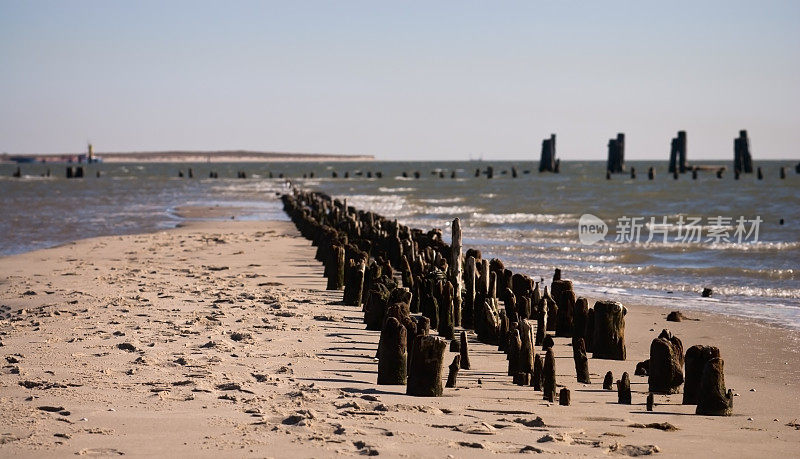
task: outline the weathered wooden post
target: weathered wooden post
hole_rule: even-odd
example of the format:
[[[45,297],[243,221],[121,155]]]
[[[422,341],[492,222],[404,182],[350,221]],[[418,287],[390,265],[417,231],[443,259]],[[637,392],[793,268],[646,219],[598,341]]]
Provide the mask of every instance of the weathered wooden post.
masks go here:
[[[648,179],[650,180],[654,180],[655,176],[655,171],[654,167],[650,166],[648,170]]]
[[[533,369],[533,363],[535,350],[534,339],[535,332],[533,329],[534,323],[525,319],[521,319],[519,323],[520,336],[521,340],[521,346],[519,356],[519,368],[521,372],[532,373]]]
[[[587,316],[585,336],[585,341],[587,352],[593,352],[594,346],[594,341],[595,317],[593,308],[589,308],[588,311]]]
[[[654,395],[651,391],[647,396],[646,405],[646,410],[649,411],[653,411],[654,403]]]
[[[442,299],[442,303],[439,307],[439,320],[437,330],[440,336],[449,340],[454,338],[454,320],[453,289],[453,285],[448,281],[444,283]]]
[[[546,332],[548,320],[547,307],[543,307],[541,312],[537,316],[537,328],[535,338],[535,346],[542,346],[543,342]]]
[[[442,381],[442,374],[443,360],[447,344],[445,339],[429,335],[419,336],[415,339],[408,376],[407,395],[428,397],[435,396],[441,396],[443,392]]]
[[[542,345],[543,350],[552,349],[554,346],[554,341],[551,335],[549,333],[547,334],[546,334],[543,340]]]
[[[624,317],[628,311],[621,303],[613,301],[597,301],[594,306],[594,328],[593,351],[593,358],[617,360],[626,360],[625,333],[625,321]]]
[[[558,306],[555,300],[551,296],[548,292],[548,288],[545,286],[544,290],[543,299],[545,301],[545,305],[547,313],[547,322],[546,331],[556,331],[557,325],[558,310]]]
[[[344,302],[346,305],[357,306],[361,305],[364,277],[366,266],[363,259],[355,260],[350,258],[344,291]]]
[[[703,371],[707,362],[714,358],[720,358],[720,352],[718,348],[713,346],[694,345],[687,350],[685,356],[685,378],[682,404],[697,404],[698,396],[700,388],[700,384]]]
[[[576,298],[571,281],[562,279],[552,281],[551,288],[551,294],[557,305],[556,330],[556,337],[571,337],[573,332],[573,315]]]
[[[565,387],[560,390],[559,395],[559,405],[564,406],[569,406],[571,401],[571,397],[570,390]]]
[[[591,384],[590,374],[588,367],[588,359],[586,354],[585,345],[583,338],[578,338],[573,341],[573,357],[574,359],[577,377],[577,381],[582,383]]]
[[[508,376],[513,376],[522,371],[520,368],[520,355],[522,347],[522,343],[519,331],[518,329],[509,330],[510,339],[508,345]]]
[[[451,255],[450,265],[451,271],[451,281],[454,292],[453,298],[454,322],[454,326],[461,326],[462,308],[462,288],[463,284],[462,259],[462,232],[459,218],[455,218],[452,223],[452,232]]]
[[[327,290],[339,290],[343,288],[344,284],[345,258],[345,251],[343,247],[339,245],[333,245],[331,249],[331,254],[329,274],[327,286]]]
[[[621,380],[617,381],[618,401],[619,404],[626,404],[630,405],[632,400],[630,384],[630,379],[628,373],[624,372],[622,376]]]
[[[468,350],[468,342],[467,338],[466,331],[462,331],[460,337],[460,365],[462,369],[468,370],[471,368]]]
[[[462,300],[462,326],[469,329],[474,326],[474,308],[476,292],[476,261],[474,256],[468,256],[466,260],[465,277],[465,283],[466,295]]]
[[[613,373],[610,371],[608,371],[605,376],[603,383],[603,389],[606,390],[613,390]]]
[[[681,341],[667,330],[663,330],[659,337],[652,341],[650,349],[650,355],[648,371],[648,378],[649,392],[668,394],[678,393],[684,380],[682,371],[683,363],[683,350]]]
[[[578,297],[575,301],[573,309],[573,346],[575,338],[583,338],[585,343],[587,341],[586,330],[587,330],[588,312],[588,300],[583,297]]]
[[[533,370],[530,382],[530,386],[534,387],[534,390],[541,391],[543,383],[543,360],[540,354],[536,353],[534,359],[534,363]]]
[[[501,338],[498,341],[498,350],[508,353],[508,343],[506,338],[508,337],[510,323],[504,311],[499,311],[499,332],[498,336]]]
[[[556,382],[555,357],[552,349],[548,349],[544,360],[543,375],[543,389],[544,393],[543,398],[550,402],[554,402],[556,391]]]
[[[478,333],[478,339],[483,342],[489,344],[497,344],[499,329],[499,313],[497,307],[497,300],[491,297],[484,300],[480,313],[480,319],[482,323],[480,331],[476,330]]]
[[[378,355],[378,385],[397,385],[406,384],[407,356],[407,329],[394,317],[389,317],[384,324],[381,334]]]
[[[447,381],[445,387],[450,388],[455,388],[457,380],[457,376],[460,366],[460,355],[456,355],[453,360],[449,367],[449,372]]]
[[[724,361],[720,358],[716,357],[706,362],[701,378],[700,389],[697,398],[697,403],[696,414],[718,416],[728,416],[732,415],[733,407],[733,394],[731,390],[726,390],[724,379]]]

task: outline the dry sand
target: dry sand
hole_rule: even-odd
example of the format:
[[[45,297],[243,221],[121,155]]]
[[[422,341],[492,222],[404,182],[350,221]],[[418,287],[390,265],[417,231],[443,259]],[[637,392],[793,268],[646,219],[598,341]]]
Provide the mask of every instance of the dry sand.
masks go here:
[[[419,398],[404,396],[404,386],[377,386],[375,355],[379,333],[364,330],[360,309],[341,305],[341,292],[326,291],[321,265],[313,260],[314,249],[288,222],[199,222],[160,233],[95,238],[0,259],[0,354],[0,455],[4,457],[133,456],[323,457],[337,454],[418,457],[510,456],[540,452],[590,456],[629,455],[658,451],[658,456],[797,456],[800,451],[800,429],[790,424],[800,418],[800,363],[796,332],[712,315],[686,314],[701,320],[669,324],[664,315],[679,304],[662,309],[627,305],[627,362],[589,359],[592,385],[577,384],[568,339],[556,338],[558,382],[572,389],[572,407],[547,404],[533,388],[512,386],[504,356],[493,347],[471,341],[472,370],[461,370],[457,389],[447,389],[441,398]],[[649,343],[664,328],[670,328],[685,344],[718,344],[725,362],[727,386],[736,392],[734,417],[718,418],[694,415],[694,406],[681,406],[681,395],[657,396],[655,412],[645,412],[646,377],[632,376],[633,406],[616,404],[616,392],[602,390],[602,376],[610,369],[617,378],[648,356]],[[665,431],[630,425],[666,422],[679,430]]]

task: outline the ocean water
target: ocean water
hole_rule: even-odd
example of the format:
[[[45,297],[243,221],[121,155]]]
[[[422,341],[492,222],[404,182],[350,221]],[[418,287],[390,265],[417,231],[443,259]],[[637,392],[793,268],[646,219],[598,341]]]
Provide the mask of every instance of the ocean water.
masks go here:
[[[510,269],[550,280],[556,266],[575,284],[577,294],[692,310],[701,310],[757,319],[800,330],[800,179],[792,161],[762,161],[763,181],[748,173],[735,181],[729,167],[721,180],[712,172],[700,172],[696,181],[687,173],[674,181],[663,162],[628,162],[638,172],[635,180],[624,174],[605,179],[605,162],[562,162],[560,174],[538,173],[536,162],[411,162],[179,164],[115,164],[85,165],[86,179],[64,179],[64,165],[23,164],[23,179],[10,178],[17,165],[0,165],[0,254],[6,255],[50,246],[85,237],[155,230],[172,227],[183,221],[174,210],[183,205],[235,206],[246,210],[242,218],[258,220],[285,219],[276,196],[291,184],[323,191],[359,208],[372,210],[417,228],[442,228],[448,241],[450,221],[457,216],[462,221],[464,246],[481,249],[485,257],[501,258]],[[579,222],[585,213],[597,217],[608,228],[605,238],[596,242],[580,238]],[[475,177],[475,171],[492,165],[495,178]],[[196,179],[177,178],[177,172],[193,167]],[[714,289],[712,297],[703,299],[699,293],[706,287]],[[656,180],[647,180],[647,167],[656,167]],[[787,179],[779,180],[780,166],[786,166]],[[248,179],[235,179],[238,170],[248,173]],[[210,169],[218,172],[220,179],[208,179]],[[49,167],[52,177],[40,177]]]

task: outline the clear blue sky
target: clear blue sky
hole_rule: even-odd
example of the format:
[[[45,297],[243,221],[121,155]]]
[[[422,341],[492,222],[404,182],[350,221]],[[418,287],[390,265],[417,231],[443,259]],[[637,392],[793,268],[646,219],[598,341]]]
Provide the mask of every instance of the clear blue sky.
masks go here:
[[[680,129],[688,130],[689,159],[732,159],[733,139],[741,128],[749,129],[755,159],[777,158],[800,159],[800,2],[529,1],[507,2],[258,1],[0,1],[0,151],[15,153],[82,151],[89,139],[99,151],[186,149],[228,149],[373,154],[380,159],[465,159],[483,154],[484,159],[538,159],[541,138],[557,132],[559,156],[564,159],[605,159],[607,139],[621,131],[627,134],[627,159],[668,159],[670,138]]]

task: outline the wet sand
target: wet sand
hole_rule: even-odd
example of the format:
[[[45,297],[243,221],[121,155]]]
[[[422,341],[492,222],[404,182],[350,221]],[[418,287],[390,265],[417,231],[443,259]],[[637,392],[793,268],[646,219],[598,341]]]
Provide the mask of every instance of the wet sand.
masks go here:
[[[681,306],[667,303],[663,309],[630,305],[626,320],[627,362],[589,359],[592,385],[577,384],[569,339],[556,338],[557,382],[572,389],[572,406],[546,404],[533,388],[512,386],[503,353],[470,338],[472,370],[461,370],[457,389],[447,389],[440,399],[404,396],[405,386],[376,386],[378,332],[364,330],[360,308],[341,305],[340,291],[326,291],[321,265],[313,259],[314,249],[288,222],[195,222],[177,229],[155,233],[87,239],[46,250],[0,258],[0,413],[0,457],[61,457],[75,455],[289,457],[378,454],[390,457],[515,456],[523,452],[548,452],[590,456],[633,455],[657,451],[658,456],[794,456],[800,449],[800,429],[787,424],[800,422],[800,358],[797,332],[718,316],[684,312],[700,321],[665,322],[666,313]],[[632,376],[633,405],[618,405],[616,391],[602,391],[602,376],[611,369],[616,379],[648,356],[649,343],[667,327],[688,347],[695,344],[718,345],[725,361],[726,384],[736,393],[733,417],[721,418],[694,415],[694,407],[681,405],[681,395],[657,396],[654,412],[645,411],[647,377]],[[679,430],[665,431],[630,425],[668,422]]]

